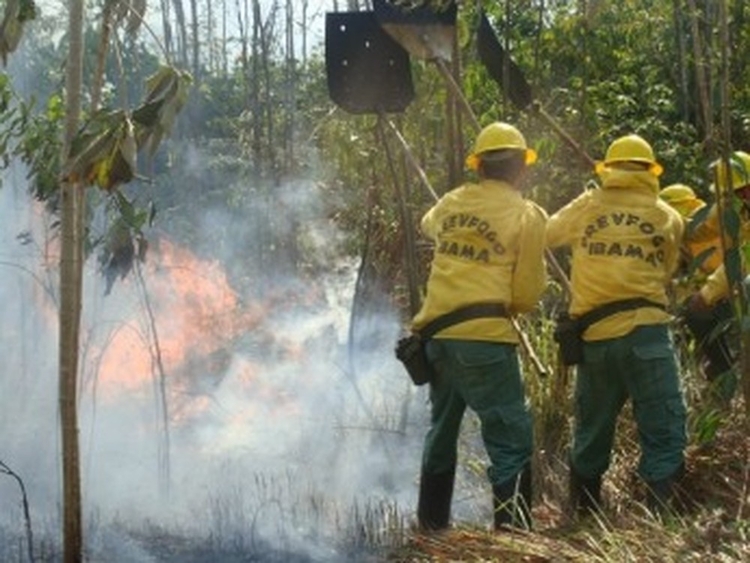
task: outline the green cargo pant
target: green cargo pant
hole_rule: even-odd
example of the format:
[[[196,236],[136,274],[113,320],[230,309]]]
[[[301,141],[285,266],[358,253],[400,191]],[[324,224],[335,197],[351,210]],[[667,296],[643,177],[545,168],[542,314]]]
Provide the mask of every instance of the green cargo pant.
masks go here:
[[[456,466],[457,458],[457,446],[461,422],[467,406],[475,412],[480,420],[482,437],[490,462],[487,472],[491,484],[498,485],[516,476],[530,460],[533,446],[531,414],[526,404],[516,347],[512,344],[444,339],[434,339],[427,344],[427,355],[437,373],[435,380],[430,383],[431,425],[425,440],[421,470],[430,474],[441,474]]]
[[[575,426],[571,462],[574,472],[584,478],[594,478],[602,475],[609,466],[617,418],[628,397],[632,399],[634,419],[637,425],[641,454],[638,472],[645,481],[652,482],[669,477],[682,466],[686,439],[686,410],[679,379],[679,373],[673,346],[667,325],[640,326],[627,335],[602,341],[584,343],[584,362],[578,366],[575,393]]]

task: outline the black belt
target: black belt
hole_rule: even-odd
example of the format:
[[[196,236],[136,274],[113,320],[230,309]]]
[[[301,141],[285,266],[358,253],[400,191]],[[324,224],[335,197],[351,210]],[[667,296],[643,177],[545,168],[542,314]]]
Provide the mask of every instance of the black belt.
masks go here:
[[[616,301],[605,304],[595,308],[580,316],[574,318],[582,333],[591,325],[607,317],[619,312],[645,307],[654,307],[662,310],[666,310],[665,305],[648,300],[644,298],[630,298]]]
[[[506,307],[501,303],[477,303],[463,307],[442,315],[429,322],[423,327],[416,331],[422,339],[426,340],[442,330],[452,325],[469,320],[477,318],[490,317],[509,317]]]

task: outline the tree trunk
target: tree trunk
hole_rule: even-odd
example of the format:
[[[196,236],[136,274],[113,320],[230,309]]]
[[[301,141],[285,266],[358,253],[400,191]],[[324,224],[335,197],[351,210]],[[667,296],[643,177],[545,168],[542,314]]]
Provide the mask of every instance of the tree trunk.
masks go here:
[[[278,6],[276,0],[271,5],[266,21],[260,23],[260,42],[261,52],[260,57],[263,73],[265,99],[262,104],[265,121],[265,141],[268,168],[271,174],[276,175],[278,170],[276,142],[278,142],[274,120],[275,101],[272,97],[275,95],[273,83],[272,66],[274,35],[274,19]],[[258,16],[260,19],[260,4],[256,1],[258,8]]]
[[[222,4],[222,30],[221,53],[221,61],[223,72],[223,76],[225,79],[228,75],[228,54],[227,45],[228,33],[227,28],[228,12],[227,3],[225,0]]]
[[[214,14],[214,4],[212,0],[207,0],[206,6],[207,14],[207,53],[208,57],[207,66],[211,75],[214,76],[219,75],[216,63],[214,33],[215,22],[213,14]]]
[[[76,563],[82,561],[83,549],[80,468],[77,411],[77,382],[79,351],[80,318],[82,298],[83,236],[83,211],[85,204],[85,194],[83,186],[78,182],[63,181],[61,185],[61,236],[59,346],[59,396],[62,442],[64,563]],[[71,143],[78,128],[81,104],[82,65],[83,57],[83,0],[71,0],[69,15],[69,53],[66,69],[66,119],[61,163],[65,166]]]
[[[102,16],[101,29],[97,54],[96,70],[94,76],[94,80],[91,95],[91,100],[92,112],[97,110],[99,105],[106,72],[106,61],[108,50],[109,41],[112,33],[112,19],[115,6],[115,2],[105,2],[103,9]]]
[[[686,53],[687,49],[686,45],[685,36],[683,32],[682,13],[680,0],[673,0],[673,15],[676,41],[677,55],[677,63],[679,72],[680,94],[680,107],[683,120],[688,121],[689,117],[689,102],[690,98],[688,86],[687,59]]]
[[[695,0],[688,0],[692,33],[693,35],[693,46],[696,71],[696,79],[699,95],[699,103],[701,111],[701,116],[704,128],[704,138],[707,142],[709,148],[713,147],[714,143],[713,122],[713,111],[711,103],[709,85],[706,70],[706,56],[703,49],[699,22],[698,19],[698,10]]]
[[[285,114],[285,122],[284,139],[285,153],[284,158],[285,162],[284,169],[284,173],[292,172],[294,164],[294,105],[296,85],[296,74],[294,36],[294,13],[293,0],[286,0],[286,24],[285,37],[286,41],[285,88],[284,96]]]
[[[262,126],[262,117],[260,109],[259,81],[260,71],[259,59],[262,23],[260,5],[258,0],[253,0],[252,6],[253,10],[252,37],[251,50],[252,48],[252,74],[250,100],[250,107],[252,115],[252,145],[253,161],[256,174],[261,170]]]
[[[192,39],[193,43],[192,48],[192,63],[193,75],[196,83],[200,83],[200,72],[199,67],[200,49],[199,26],[197,0],[190,0],[190,4],[192,23]]]
[[[161,0],[161,13],[163,32],[163,42],[167,58],[171,58],[174,52],[172,41],[172,32],[171,25],[169,20],[170,8],[169,0]]]
[[[307,59],[307,44],[308,24],[307,20],[308,16],[308,0],[301,0],[301,15],[300,22],[301,30],[300,34],[302,43],[301,48],[301,61],[303,65],[306,65]]]
[[[175,15],[177,24],[178,40],[177,51],[178,55],[178,59],[183,66],[187,67],[188,62],[187,47],[187,28],[185,12],[182,4],[182,0],[173,0],[173,4],[175,11]]]

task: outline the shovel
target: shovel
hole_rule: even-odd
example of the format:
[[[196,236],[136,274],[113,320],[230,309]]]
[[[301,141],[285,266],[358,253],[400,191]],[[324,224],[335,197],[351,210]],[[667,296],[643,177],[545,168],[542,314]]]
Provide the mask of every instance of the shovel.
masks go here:
[[[428,6],[420,6],[404,10],[387,0],[373,0],[373,10],[380,24],[386,32],[405,48],[408,53],[420,59],[438,59],[449,62],[452,60],[452,46],[457,14],[457,5],[452,1],[443,11],[434,11]]]
[[[380,25],[394,39],[411,55],[417,58],[427,60],[435,64],[449,88],[472,121],[475,128],[479,129],[479,124],[461,89],[447,65],[452,60],[453,40],[455,33],[457,5],[451,1],[446,8],[438,12],[427,6],[420,6],[407,10],[399,7],[388,0],[373,0],[373,10]]]
[[[592,169],[596,163],[569,134],[534,100],[531,88],[521,70],[505,51],[502,47],[484,11],[482,11],[477,36],[477,44],[479,57],[491,77],[515,106],[522,111],[532,110],[543,118],[552,128]],[[507,81],[504,73],[507,67]]]

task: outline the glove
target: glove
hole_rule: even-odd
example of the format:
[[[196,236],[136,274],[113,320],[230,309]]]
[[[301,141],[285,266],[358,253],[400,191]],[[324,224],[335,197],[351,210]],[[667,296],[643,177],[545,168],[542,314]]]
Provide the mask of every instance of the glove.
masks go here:
[[[712,306],[707,303],[700,292],[696,291],[689,297],[687,303],[687,307],[688,311],[694,314],[705,314],[711,311]]]

